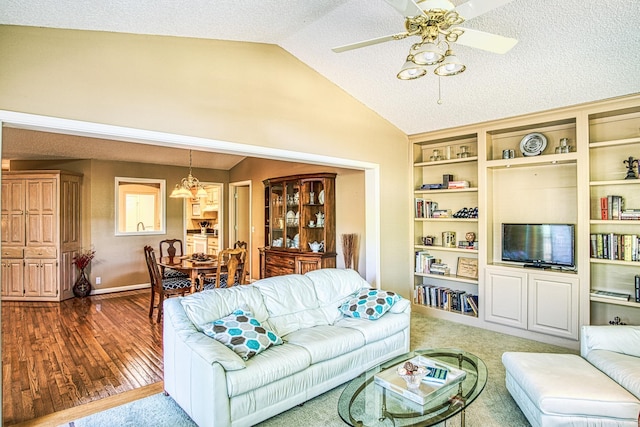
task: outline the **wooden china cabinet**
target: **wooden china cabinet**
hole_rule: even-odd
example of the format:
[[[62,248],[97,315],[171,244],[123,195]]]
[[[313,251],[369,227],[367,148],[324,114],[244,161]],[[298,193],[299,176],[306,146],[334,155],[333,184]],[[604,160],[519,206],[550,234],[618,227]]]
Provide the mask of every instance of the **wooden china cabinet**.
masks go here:
[[[301,274],[321,268],[336,268],[335,185],[336,173],[318,173],[272,178],[263,181],[265,186],[265,247],[260,249],[260,278],[296,273]]]

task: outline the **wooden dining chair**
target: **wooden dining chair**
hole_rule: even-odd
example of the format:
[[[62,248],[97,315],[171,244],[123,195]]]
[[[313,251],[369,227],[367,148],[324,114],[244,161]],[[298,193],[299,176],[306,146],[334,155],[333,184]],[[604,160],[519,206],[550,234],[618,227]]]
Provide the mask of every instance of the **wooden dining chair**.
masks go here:
[[[218,260],[215,278],[206,276],[205,280],[204,287],[205,290],[217,288],[227,288],[232,286],[245,284],[245,264],[246,250],[241,248],[235,249],[225,249],[220,251],[218,255]],[[232,280],[228,280],[231,274]]]
[[[165,255],[170,258],[179,257],[184,255],[183,248],[183,244],[182,240],[178,239],[167,239],[159,241],[159,252],[160,258],[163,258]],[[162,278],[188,278],[189,276],[185,273],[169,267],[161,267]]]
[[[163,278],[155,254],[154,249],[150,246],[144,246],[144,252],[151,283],[151,300],[150,304],[149,317],[152,317],[155,304],[156,293],[160,299],[157,305],[158,310],[157,315],[157,321],[161,322],[163,305],[165,298],[175,295],[180,295],[184,296],[187,293],[191,292],[191,288],[192,284],[189,278]]]
[[[244,254],[242,262],[245,264],[248,251],[248,243],[244,241],[236,241],[234,244],[234,249],[236,249],[240,248],[245,249],[245,254]],[[249,276],[249,265],[247,264],[244,269],[245,273],[244,281],[243,284],[248,282]]]

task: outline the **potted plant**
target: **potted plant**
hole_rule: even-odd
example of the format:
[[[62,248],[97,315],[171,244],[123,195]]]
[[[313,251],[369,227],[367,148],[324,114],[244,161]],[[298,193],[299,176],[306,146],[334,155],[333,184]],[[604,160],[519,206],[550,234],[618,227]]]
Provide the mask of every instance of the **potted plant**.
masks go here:
[[[73,257],[72,262],[75,265],[79,272],[77,279],[73,287],[73,292],[76,297],[85,297],[90,294],[92,287],[90,282],[86,276],[85,270],[95,256],[95,250],[87,250],[79,253]]]

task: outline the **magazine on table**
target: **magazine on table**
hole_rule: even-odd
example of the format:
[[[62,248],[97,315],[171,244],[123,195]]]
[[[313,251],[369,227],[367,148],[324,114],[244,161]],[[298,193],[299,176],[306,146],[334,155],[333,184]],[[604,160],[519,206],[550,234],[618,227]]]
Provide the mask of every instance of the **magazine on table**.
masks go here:
[[[421,405],[425,404],[431,399],[450,388],[451,385],[458,383],[466,378],[466,372],[463,370],[424,356],[417,356],[409,360],[412,364],[425,367],[427,370],[427,374],[420,384],[419,388],[412,389],[408,388],[406,381],[398,374],[398,368],[404,366],[406,360],[400,363],[382,371],[374,376],[375,383]]]

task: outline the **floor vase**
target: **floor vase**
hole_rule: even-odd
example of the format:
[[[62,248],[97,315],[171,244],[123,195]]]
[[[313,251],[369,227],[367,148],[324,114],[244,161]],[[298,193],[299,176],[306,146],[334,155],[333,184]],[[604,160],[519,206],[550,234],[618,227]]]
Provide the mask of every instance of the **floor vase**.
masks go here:
[[[80,274],[79,274],[75,283],[73,287],[73,292],[75,296],[80,297],[85,297],[89,295],[91,291],[92,287],[90,282],[87,277],[84,269],[80,269]]]

